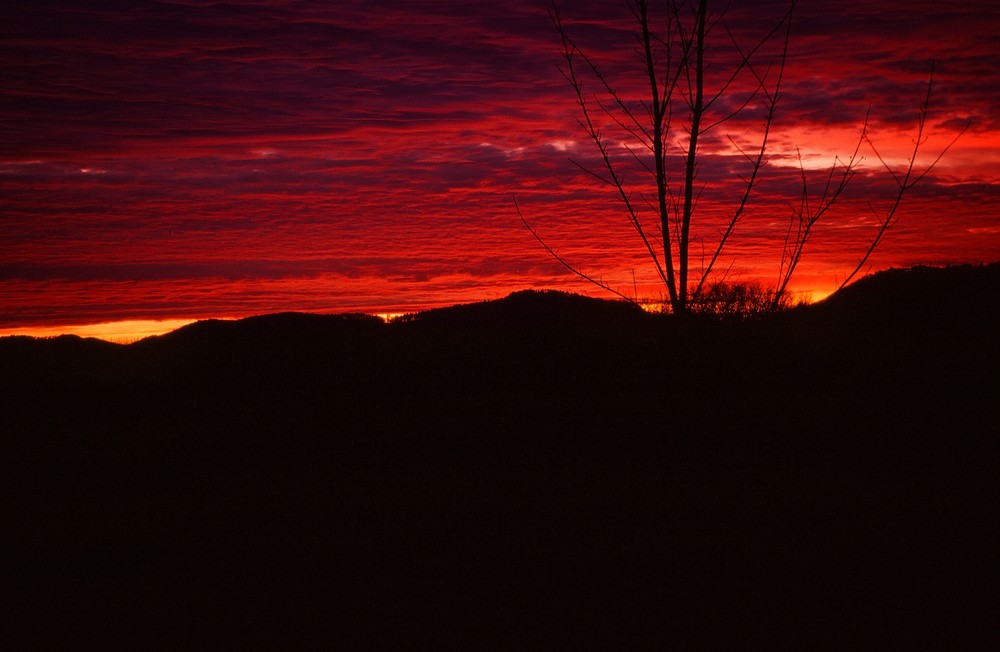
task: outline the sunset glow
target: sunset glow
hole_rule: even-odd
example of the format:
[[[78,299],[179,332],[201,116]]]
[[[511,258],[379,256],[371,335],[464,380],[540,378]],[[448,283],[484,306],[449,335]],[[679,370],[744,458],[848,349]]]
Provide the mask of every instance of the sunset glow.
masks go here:
[[[0,40],[0,334],[70,332],[126,341],[202,318],[232,318],[280,311],[397,313],[499,297],[524,288],[560,289],[606,296],[554,262],[520,223],[512,198],[555,251],[588,273],[637,296],[655,298],[663,293],[613,194],[569,160],[590,164],[596,154],[579,128],[571,89],[558,71],[558,40],[543,0],[502,2],[303,2],[207,3],[191,0],[114,4],[14,0],[6,5]],[[872,268],[1000,261],[1000,49],[1000,8],[993,2],[845,2],[801,2],[793,30],[787,79],[762,184],[721,265],[731,276],[773,285],[800,168],[821,171],[852,151],[869,105],[871,137],[890,166],[906,165],[932,60],[936,63],[925,163],[970,121],[972,126],[902,205],[898,223],[869,262]],[[856,179],[830,219],[819,228],[791,286],[815,300],[833,291],[863,252],[874,225],[872,210],[883,210],[896,190],[870,150]],[[561,7],[566,26],[613,71],[628,71],[636,59],[627,6],[586,0]],[[782,15],[783,2],[736,2],[727,20],[736,37],[752,38]],[[732,198],[725,164],[702,172],[705,215],[722,214]],[[703,152],[725,163],[740,158],[732,142],[721,137]],[[733,141],[753,137],[750,123],[731,126]],[[709,242],[717,228],[709,216],[700,235]]]
[[[107,323],[47,326],[36,326],[19,329],[5,329],[0,332],[0,337],[7,336],[25,335],[42,338],[55,337],[64,334],[71,334],[83,337],[93,337],[119,344],[128,344],[143,338],[168,333],[193,322],[189,318],[178,320],[127,320]]]

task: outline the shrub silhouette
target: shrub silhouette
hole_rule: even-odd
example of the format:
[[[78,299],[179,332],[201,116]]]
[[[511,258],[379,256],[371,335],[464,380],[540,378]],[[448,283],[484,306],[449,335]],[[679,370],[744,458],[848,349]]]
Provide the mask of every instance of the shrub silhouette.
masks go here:
[[[689,308],[692,314],[722,316],[746,319],[763,315],[770,312],[787,310],[797,305],[787,293],[778,294],[774,289],[768,288],[756,281],[736,282],[719,281],[708,284],[701,294],[693,298]]]

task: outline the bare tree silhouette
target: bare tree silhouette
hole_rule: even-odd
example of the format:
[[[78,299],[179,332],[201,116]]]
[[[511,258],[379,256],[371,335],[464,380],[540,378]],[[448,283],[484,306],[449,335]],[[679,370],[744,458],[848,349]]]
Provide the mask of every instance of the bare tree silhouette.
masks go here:
[[[571,37],[556,6],[549,13],[561,39],[561,71],[575,93],[579,125],[596,148],[600,162],[595,166],[576,165],[612,188],[666,292],[671,312],[684,314],[707,299],[709,286],[718,294],[720,258],[743,219],[761,179],[784,80],[796,0],[790,2],[784,14],[758,40],[744,47],[726,21],[726,12],[711,13],[708,0],[666,2],[664,12],[653,17],[647,0],[634,0],[628,4],[635,22],[645,88],[637,100],[635,89],[625,89],[626,80],[613,80]],[[863,146],[868,145],[899,189],[893,202],[882,215],[875,211],[879,226],[855,269],[845,278],[842,287],[856,276],[896,220],[896,213],[906,193],[932,169],[965,129],[924,169],[914,168],[923,143],[933,77],[932,68],[908,168],[896,172],[875,148],[869,134],[869,118],[866,114],[854,151],[845,159],[836,158],[829,169],[819,196],[810,196],[809,174],[800,156],[801,195],[798,206],[793,208],[782,247],[777,284],[769,293],[771,310],[787,304],[787,289],[818,223],[827,216],[857,172]],[[698,177],[712,161],[700,144],[728,122],[760,115],[759,129],[749,145],[728,134],[725,139],[744,162],[743,172],[737,175],[740,186],[709,255],[702,253],[699,269],[691,268],[692,228],[698,225],[698,202],[705,185]],[[555,251],[529,222],[515,199],[515,207],[525,227],[551,256],[576,275],[626,300],[639,300],[586,273]],[[729,63],[711,56],[718,41],[728,51]],[[640,181],[629,178],[638,170]]]

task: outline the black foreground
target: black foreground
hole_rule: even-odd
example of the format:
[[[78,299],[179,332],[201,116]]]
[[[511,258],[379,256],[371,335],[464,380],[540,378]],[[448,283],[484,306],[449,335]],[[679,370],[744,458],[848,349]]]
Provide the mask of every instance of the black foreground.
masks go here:
[[[389,325],[370,317],[281,314],[230,322],[205,322],[126,346],[76,338],[0,340],[4,574],[14,603],[5,630],[21,649],[108,648],[553,649],[705,649],[757,647],[831,649],[891,642],[963,649],[998,636],[999,487],[998,266],[890,271],[865,280],[823,303],[754,322],[647,315],[627,305],[554,293],[520,292],[502,300],[424,313]]]

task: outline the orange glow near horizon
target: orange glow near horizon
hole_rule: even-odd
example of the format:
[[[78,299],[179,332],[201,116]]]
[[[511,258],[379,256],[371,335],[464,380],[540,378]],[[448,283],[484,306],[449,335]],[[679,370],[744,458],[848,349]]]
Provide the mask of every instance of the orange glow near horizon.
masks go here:
[[[198,320],[188,319],[171,319],[169,320],[127,320],[104,323],[30,327],[11,329],[0,329],[0,337],[13,336],[26,336],[38,338],[49,338],[64,335],[74,335],[86,338],[95,338],[118,344],[127,344],[148,337],[168,333]]]

